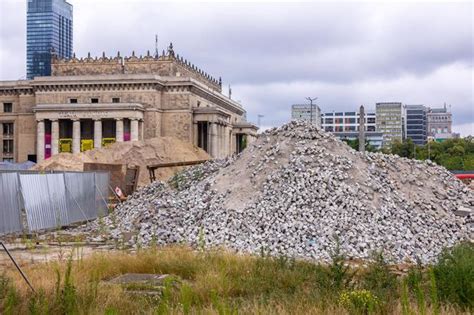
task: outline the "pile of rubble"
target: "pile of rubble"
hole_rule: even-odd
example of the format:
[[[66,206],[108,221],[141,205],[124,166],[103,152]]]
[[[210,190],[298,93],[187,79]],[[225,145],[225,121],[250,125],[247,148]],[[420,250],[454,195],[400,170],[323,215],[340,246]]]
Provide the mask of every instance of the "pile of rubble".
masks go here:
[[[156,182],[138,191],[116,209],[112,215],[105,219],[110,238],[127,242],[133,246],[144,246],[152,244],[186,243],[195,246],[222,246],[242,252],[257,253],[263,251],[273,254],[307,259],[328,260],[338,240],[343,251],[351,258],[368,258],[375,251],[383,251],[393,262],[420,261],[426,263],[434,260],[443,248],[472,237],[472,214],[470,210],[474,203],[473,192],[443,168],[429,161],[417,161],[379,153],[359,153],[330,134],[302,122],[292,122],[281,127],[269,130],[262,134],[255,143],[235,158],[210,162],[190,168],[174,177],[169,183]],[[98,229],[93,223],[88,229]]]

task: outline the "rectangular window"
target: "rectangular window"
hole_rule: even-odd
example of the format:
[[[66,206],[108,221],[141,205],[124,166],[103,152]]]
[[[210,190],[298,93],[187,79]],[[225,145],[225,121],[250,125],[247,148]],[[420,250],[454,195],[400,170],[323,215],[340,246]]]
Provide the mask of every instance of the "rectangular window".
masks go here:
[[[5,162],[8,162],[13,163],[14,162],[13,158],[3,158],[4,163]]]
[[[77,98],[70,98],[69,101],[69,103],[73,104],[77,104],[78,102]]]
[[[120,103],[120,98],[116,97],[114,98],[112,98],[112,103]],[[198,106],[199,108],[199,103]]]
[[[12,154],[13,152],[13,140],[3,140],[3,153],[6,154]]]
[[[13,136],[14,134],[14,127],[13,123],[3,123],[3,135],[6,136]]]
[[[3,111],[7,113],[8,112],[12,112],[13,110],[13,104],[11,103],[3,103]]]
[[[325,123],[328,124],[332,124],[333,122],[333,118],[325,118]]]
[[[97,98],[91,98],[91,103],[99,103],[99,99]]]

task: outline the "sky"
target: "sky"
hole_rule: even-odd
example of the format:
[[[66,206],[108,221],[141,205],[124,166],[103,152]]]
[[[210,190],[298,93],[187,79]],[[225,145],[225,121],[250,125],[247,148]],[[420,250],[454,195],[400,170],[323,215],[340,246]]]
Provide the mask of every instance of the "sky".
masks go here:
[[[241,102],[247,111],[248,120],[256,123],[261,114],[261,128],[278,126],[290,120],[292,104],[306,103],[305,97],[317,97],[317,103],[322,111],[353,111],[363,104],[369,110],[374,110],[376,102],[397,101],[407,104],[422,104],[432,107],[450,106],[453,114],[453,129],[463,136],[474,135],[474,30],[473,26],[474,6],[472,1],[452,3],[435,1],[409,2],[384,1],[380,2],[283,2],[263,1],[223,2],[215,1],[203,2],[135,0],[68,0],[74,7],[74,51],[78,57],[85,57],[89,51],[92,56],[111,55],[131,55],[133,50],[139,56],[155,50],[156,33],[160,52],[173,42],[175,52],[213,76],[223,78],[223,93],[227,95],[230,84],[233,99]],[[0,80],[15,80],[26,76],[26,0],[0,0]]]

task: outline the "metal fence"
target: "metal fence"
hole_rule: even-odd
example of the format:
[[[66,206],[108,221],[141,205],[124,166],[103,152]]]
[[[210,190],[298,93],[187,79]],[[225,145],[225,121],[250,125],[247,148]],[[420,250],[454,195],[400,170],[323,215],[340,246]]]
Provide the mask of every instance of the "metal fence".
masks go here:
[[[30,232],[64,226],[78,222],[90,220],[107,213],[107,203],[109,183],[109,172],[58,172],[45,174],[28,172],[0,172],[0,234],[26,231]]]

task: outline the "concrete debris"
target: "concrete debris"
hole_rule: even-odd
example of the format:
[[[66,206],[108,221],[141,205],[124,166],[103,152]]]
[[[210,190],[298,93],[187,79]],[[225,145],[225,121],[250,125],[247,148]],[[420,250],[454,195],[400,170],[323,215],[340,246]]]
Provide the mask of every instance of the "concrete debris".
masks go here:
[[[442,249],[472,237],[472,212],[465,216],[456,216],[455,211],[472,208],[474,204],[474,193],[444,168],[430,161],[419,161],[378,153],[359,153],[332,135],[303,122],[292,122],[262,133],[256,142],[237,157],[207,163],[190,168],[175,176],[169,183],[157,182],[140,189],[103,221],[108,230],[107,237],[124,242],[135,247],[155,244],[186,243],[196,247],[204,246],[209,247],[223,246],[241,252],[259,253],[263,250],[272,255],[284,255],[298,258],[328,261],[338,238],[342,250],[351,258],[368,259],[374,251],[382,251],[395,263],[420,261],[426,263],[433,261]],[[96,222],[82,229],[91,231],[99,229]],[[124,235],[134,235],[125,240]]]

